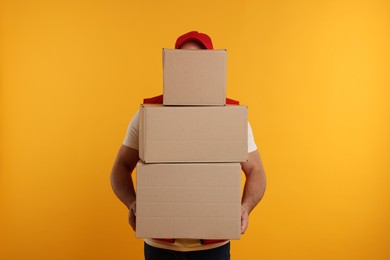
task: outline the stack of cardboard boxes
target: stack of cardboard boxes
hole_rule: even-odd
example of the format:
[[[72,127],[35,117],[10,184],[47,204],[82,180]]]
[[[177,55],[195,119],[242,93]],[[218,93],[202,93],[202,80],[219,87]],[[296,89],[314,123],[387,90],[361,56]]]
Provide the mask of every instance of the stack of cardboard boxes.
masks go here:
[[[240,239],[241,195],[241,162],[247,160],[247,106],[226,105],[226,50],[177,50],[163,49],[163,61],[164,101],[162,105],[142,105],[140,109],[139,144],[139,154],[141,161],[137,165],[137,223],[136,236],[140,238],[183,238],[206,239]]]

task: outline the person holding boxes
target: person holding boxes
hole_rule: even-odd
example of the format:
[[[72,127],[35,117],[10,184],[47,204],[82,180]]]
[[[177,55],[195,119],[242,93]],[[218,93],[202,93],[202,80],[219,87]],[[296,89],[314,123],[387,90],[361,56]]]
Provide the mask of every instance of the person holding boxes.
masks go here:
[[[248,121],[246,107],[238,106],[238,102],[225,97],[226,51],[215,51],[210,36],[194,31],[179,36],[174,49],[189,50],[201,50],[197,52],[163,50],[164,68],[164,95],[144,100],[144,104],[130,122],[126,136],[116,158],[111,174],[111,182],[114,193],[129,210],[129,223],[138,236],[144,238],[144,251],[146,260],[172,259],[202,259],[225,260],[230,259],[230,239],[239,239],[240,233],[244,234],[248,226],[249,214],[261,200],[265,191],[266,183],[265,171]],[[195,84],[182,84],[189,67],[193,69],[197,79],[205,81]],[[205,61],[213,64],[212,70],[219,70],[217,77],[210,76],[205,66],[194,66]],[[137,166],[137,197],[132,179],[131,174]],[[241,169],[245,175],[244,189],[241,199]],[[172,69],[170,59],[174,59],[175,63]],[[208,92],[210,87],[217,91]],[[177,73],[172,79],[168,76]],[[192,63],[186,64],[189,59]],[[194,78],[192,74],[187,77]]]

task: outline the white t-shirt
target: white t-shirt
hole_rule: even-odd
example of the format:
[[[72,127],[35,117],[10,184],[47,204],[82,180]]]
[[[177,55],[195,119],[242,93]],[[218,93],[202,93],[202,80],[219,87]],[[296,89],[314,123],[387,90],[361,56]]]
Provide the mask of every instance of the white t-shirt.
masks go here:
[[[145,242],[151,246],[165,249],[185,252],[186,251],[190,251],[205,250],[219,247],[227,243],[229,241],[224,241],[224,242],[205,245],[201,245],[199,239],[176,239],[174,243],[161,242],[157,240],[151,239],[144,239]],[[138,150],[139,148],[139,111],[137,111],[129,124],[126,135],[122,145]],[[250,124],[248,123],[248,153],[258,150],[255,143],[254,138]]]

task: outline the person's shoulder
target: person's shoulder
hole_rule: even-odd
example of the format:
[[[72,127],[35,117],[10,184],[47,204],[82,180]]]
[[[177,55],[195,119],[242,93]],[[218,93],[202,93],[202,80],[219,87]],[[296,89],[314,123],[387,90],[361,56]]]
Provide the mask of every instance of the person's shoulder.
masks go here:
[[[239,105],[239,101],[237,100],[232,99],[230,98],[226,98],[226,104],[231,105]]]
[[[160,96],[155,96],[150,98],[146,98],[143,100],[143,104],[163,104],[163,95],[158,95]]]

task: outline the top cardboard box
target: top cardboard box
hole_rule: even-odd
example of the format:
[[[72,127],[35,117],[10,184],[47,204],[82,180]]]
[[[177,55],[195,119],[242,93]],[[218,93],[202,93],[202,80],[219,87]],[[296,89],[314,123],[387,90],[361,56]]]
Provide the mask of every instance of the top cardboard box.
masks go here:
[[[192,50],[170,49],[163,49],[163,94],[164,96],[163,105],[188,105],[195,106],[199,105],[218,106],[226,104],[226,68],[227,54],[226,50]]]

